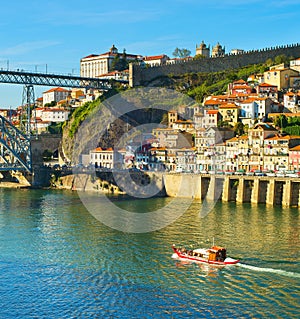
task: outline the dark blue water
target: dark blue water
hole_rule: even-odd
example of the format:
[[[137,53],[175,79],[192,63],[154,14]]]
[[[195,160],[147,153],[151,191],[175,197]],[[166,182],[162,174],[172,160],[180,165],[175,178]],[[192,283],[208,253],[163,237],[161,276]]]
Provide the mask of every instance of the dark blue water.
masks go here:
[[[282,318],[300,318],[300,282],[299,246],[300,236],[300,218],[298,209],[286,209],[246,204],[220,203],[204,218],[199,218],[199,203],[193,203],[188,211],[174,223],[158,231],[138,234],[124,233],[107,227],[90,215],[75,193],[65,191],[13,190],[0,189],[0,318]],[[213,237],[216,243],[227,247],[229,256],[241,258],[241,265],[222,268],[186,264],[172,259],[171,247],[172,243],[205,247],[210,245]],[[139,201],[125,200],[118,202],[118,206],[134,208],[138,210],[153,209],[165,205],[171,199],[152,199]]]

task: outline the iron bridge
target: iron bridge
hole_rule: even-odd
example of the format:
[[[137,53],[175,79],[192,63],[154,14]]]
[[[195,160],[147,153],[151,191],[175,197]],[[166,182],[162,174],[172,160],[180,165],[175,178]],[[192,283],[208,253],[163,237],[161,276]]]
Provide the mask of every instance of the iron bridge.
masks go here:
[[[0,115],[0,171],[8,171],[15,170],[32,172],[31,146],[30,121],[30,108],[33,102],[34,104],[34,94],[33,85],[63,87],[72,88],[80,88],[104,90],[104,91],[112,89],[111,80],[107,79],[94,78],[74,76],[72,75],[63,75],[43,73],[37,73],[20,71],[0,70],[0,83],[23,84],[24,86],[25,107],[23,103],[23,108],[27,110],[27,121],[24,133],[13,125],[6,119]],[[127,83],[128,81],[117,80],[116,82]]]
[[[6,83],[17,84],[30,85],[53,86],[65,87],[74,88],[91,88],[104,90],[111,89],[111,80],[107,79],[94,78],[74,76],[70,75],[62,75],[43,73],[36,73],[20,71],[0,70],[0,83]],[[117,81],[120,82],[127,82],[125,81]]]

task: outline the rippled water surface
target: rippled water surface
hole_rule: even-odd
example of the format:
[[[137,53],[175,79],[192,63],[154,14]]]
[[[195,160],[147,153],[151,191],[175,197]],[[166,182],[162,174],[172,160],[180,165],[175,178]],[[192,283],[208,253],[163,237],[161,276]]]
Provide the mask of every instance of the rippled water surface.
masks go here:
[[[283,318],[299,318],[300,314],[299,215],[298,209],[286,209],[246,204],[218,203],[206,217],[199,218],[200,203],[194,202],[188,211],[172,224],[155,232],[135,234],[122,232],[109,228],[90,215],[75,193],[65,191],[15,190],[0,189],[0,318]],[[171,247],[172,243],[205,247],[211,244],[213,237],[217,244],[226,246],[229,256],[242,259],[240,265],[221,268],[182,263],[172,259]],[[114,201],[119,207],[137,211],[154,210],[167,204],[172,199],[128,200]]]

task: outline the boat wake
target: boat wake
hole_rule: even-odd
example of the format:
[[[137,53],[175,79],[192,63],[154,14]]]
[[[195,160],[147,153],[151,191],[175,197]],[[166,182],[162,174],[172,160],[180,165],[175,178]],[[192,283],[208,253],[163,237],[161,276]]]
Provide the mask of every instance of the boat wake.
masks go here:
[[[241,263],[237,263],[236,266],[240,266],[240,267],[255,271],[273,273],[285,276],[296,278],[300,278],[300,273],[293,272],[287,271],[280,269],[268,268],[258,267]]]

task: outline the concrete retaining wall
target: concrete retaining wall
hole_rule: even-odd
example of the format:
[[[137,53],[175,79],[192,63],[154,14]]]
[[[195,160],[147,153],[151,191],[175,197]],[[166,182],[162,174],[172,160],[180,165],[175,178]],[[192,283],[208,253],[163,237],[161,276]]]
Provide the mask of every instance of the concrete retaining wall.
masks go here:
[[[228,176],[184,174],[175,174],[171,173],[164,176],[164,183],[167,196],[197,199],[216,200],[221,200],[225,202],[231,202],[229,201],[244,203],[244,202],[261,203],[271,205],[280,205],[288,207],[299,207],[300,203],[300,178],[285,178],[267,177],[245,176]]]

